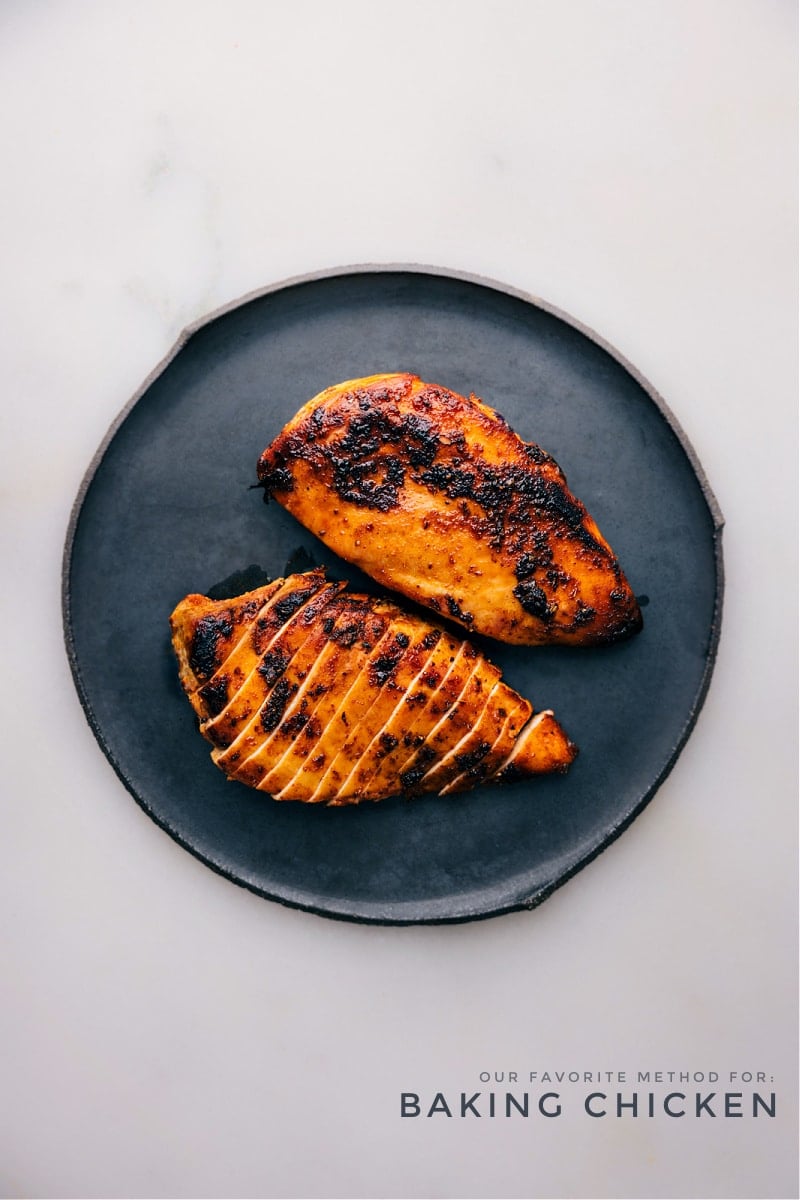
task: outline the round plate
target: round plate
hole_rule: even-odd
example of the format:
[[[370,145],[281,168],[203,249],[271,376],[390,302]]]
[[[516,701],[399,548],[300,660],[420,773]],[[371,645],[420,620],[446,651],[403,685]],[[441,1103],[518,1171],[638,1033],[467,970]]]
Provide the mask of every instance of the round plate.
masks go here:
[[[718,637],[721,606],[721,516],[685,437],[652,388],[610,348],[561,313],[491,282],[415,268],[354,269],[295,281],[249,297],[190,329],[120,417],[95,458],[76,503],[66,545],[63,594],[66,644],[78,692],[98,741],[127,788],[154,820],[213,869],[264,896],[329,916],[384,923],[468,920],[537,904],[613,840],[653,796],[687,739],[707,689]],[[257,457],[299,407],[328,384],[386,371],[409,371],[465,394],[474,392],[501,413],[525,440],[537,442],[554,456],[616,552],[644,610],[645,628],[635,639],[609,648],[523,648],[480,642],[509,682],[538,708],[552,708],[581,751],[567,774],[445,798],[394,799],[342,809],[279,802],[226,779],[214,766],[178,683],[167,617],[187,592],[235,593],[304,562],[324,565],[357,588],[376,588],[336,557],[275,503],[265,507],[255,484]]]

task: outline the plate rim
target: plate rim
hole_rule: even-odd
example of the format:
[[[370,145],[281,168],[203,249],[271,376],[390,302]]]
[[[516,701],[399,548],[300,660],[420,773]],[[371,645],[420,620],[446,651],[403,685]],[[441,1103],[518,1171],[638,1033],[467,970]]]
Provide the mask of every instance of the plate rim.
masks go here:
[[[694,447],[669,405],[639,369],[595,330],[557,306],[529,292],[485,276],[453,268],[416,263],[374,262],[331,267],[292,276],[249,291],[187,324],[164,356],[151,370],[109,426],[84,473],[70,511],[61,563],[61,610],[64,644],[72,678],[84,715],[97,742],[121,782],[143,811],[184,849],[217,874],[256,895],[287,907],[331,919],[384,927],[393,926],[463,924],[536,908],[608,848],[643,811],[670,774],[698,719],[708,693],[720,642],[725,582],[722,535],[725,522],[722,511]],[[86,496],[110,445],[134,408],[196,333],[231,312],[273,294],[319,281],[373,274],[410,274],[473,284],[523,302],[555,318],[587,338],[622,367],[644,391],[675,436],[692,469],[711,518],[715,576],[714,605],[703,672],[685,722],[661,771],[634,807],[621,821],[607,829],[558,880],[539,887],[531,894],[490,909],[478,909],[450,915],[392,912],[396,908],[430,907],[430,901],[371,903],[372,912],[350,912],[307,901],[299,889],[285,889],[284,894],[274,893],[225,869],[191,844],[137,792],[105,739],[82,677],[72,625],[71,572],[76,534]]]

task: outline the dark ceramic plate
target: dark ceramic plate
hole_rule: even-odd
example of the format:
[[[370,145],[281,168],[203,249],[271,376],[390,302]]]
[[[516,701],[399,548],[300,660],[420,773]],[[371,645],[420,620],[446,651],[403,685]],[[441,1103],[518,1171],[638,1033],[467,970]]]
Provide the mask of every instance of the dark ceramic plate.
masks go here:
[[[64,616],[68,652],[79,695],[98,741],[127,788],[159,825],[216,871],[266,897],[333,917],[389,923],[467,920],[536,905],[613,840],[653,796],[690,734],[708,685],[718,636],[721,606],[721,518],[692,450],[662,401],[637,373],[596,336],[545,305],[488,282],[413,268],[368,268],[296,281],[245,299],[190,330],[120,417],[93,462],[75,506],[65,553]],[[336,558],[276,504],[265,507],[254,484],[257,456],[302,403],[332,382],[393,370],[409,370],[463,393],[475,392],[503,414],[520,434],[553,454],[614,548],[643,606],[645,630],[632,641],[604,649],[524,648],[484,644],[511,684],[539,708],[552,707],[581,751],[569,774],[447,798],[395,799],[341,810],[281,803],[226,780],[214,766],[178,684],[168,634],[168,614],[186,592],[245,588],[260,580],[257,571],[229,580],[251,564],[275,578],[308,556],[361,588],[370,582]]]

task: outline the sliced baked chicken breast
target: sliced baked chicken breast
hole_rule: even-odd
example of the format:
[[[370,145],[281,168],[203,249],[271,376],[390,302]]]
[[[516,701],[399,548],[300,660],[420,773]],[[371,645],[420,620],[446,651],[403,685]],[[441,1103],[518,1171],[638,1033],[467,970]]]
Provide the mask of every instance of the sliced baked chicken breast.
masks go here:
[[[642,627],[640,609],[613,551],[582,503],[570,491],[558,464],[537,445],[523,442],[502,417],[472,395],[469,399],[410,374],[387,374],[349,381],[327,389],[304,405],[260,457],[257,474],[264,489],[336,553],[388,587],[473,631],[513,644],[605,643],[628,637]]]
[[[200,730],[212,745],[211,758],[230,777],[281,799],[341,805],[391,796],[463,791],[484,780],[514,778],[567,768],[577,751],[549,710],[534,715],[531,704],[500,680],[500,672],[472,645],[387,601],[347,592],[344,584],[328,582],[321,569],[281,579],[231,600],[214,600],[194,594],[179,602],[170,619],[181,684],[200,720]]]

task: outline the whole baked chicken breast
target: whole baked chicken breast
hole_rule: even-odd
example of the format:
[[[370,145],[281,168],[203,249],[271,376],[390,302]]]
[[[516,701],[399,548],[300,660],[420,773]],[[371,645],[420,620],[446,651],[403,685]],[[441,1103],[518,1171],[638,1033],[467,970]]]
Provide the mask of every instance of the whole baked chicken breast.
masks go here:
[[[384,585],[477,633],[515,644],[599,644],[629,637],[642,627],[638,603],[614,553],[583,504],[569,490],[562,470],[542,448],[522,441],[501,416],[473,395],[466,397],[407,373],[374,375],[332,386],[307,402],[260,456],[257,473],[267,499],[273,497],[336,553]]]

